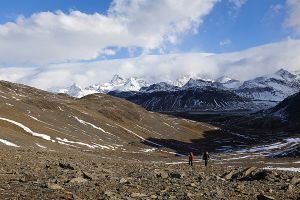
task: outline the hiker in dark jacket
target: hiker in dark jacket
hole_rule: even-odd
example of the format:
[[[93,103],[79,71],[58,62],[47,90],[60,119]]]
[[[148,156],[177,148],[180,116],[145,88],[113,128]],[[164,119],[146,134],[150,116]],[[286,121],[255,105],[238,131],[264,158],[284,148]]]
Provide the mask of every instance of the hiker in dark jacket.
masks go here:
[[[192,166],[193,166],[194,155],[191,151],[188,157],[189,161],[189,165]]]
[[[204,152],[202,158],[205,162],[205,166],[207,167],[209,158],[209,156],[208,152]]]

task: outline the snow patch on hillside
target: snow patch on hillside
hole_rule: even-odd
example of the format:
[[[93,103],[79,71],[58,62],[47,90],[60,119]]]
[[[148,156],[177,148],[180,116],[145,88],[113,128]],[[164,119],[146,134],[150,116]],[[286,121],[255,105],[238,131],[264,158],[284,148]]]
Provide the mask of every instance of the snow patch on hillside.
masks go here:
[[[8,146],[17,147],[21,147],[9,141],[2,139],[0,139],[0,142]]]
[[[79,122],[85,125],[88,125],[96,129],[101,131],[110,135],[114,135],[97,126],[93,124],[80,119],[78,117],[74,116],[75,119]]]
[[[6,121],[11,123],[15,125],[20,127],[21,128],[26,132],[32,135],[32,136],[39,137],[46,140],[50,141],[51,139],[51,137],[45,134],[37,133],[33,131],[29,128],[18,122],[8,119],[0,117],[0,120]]]

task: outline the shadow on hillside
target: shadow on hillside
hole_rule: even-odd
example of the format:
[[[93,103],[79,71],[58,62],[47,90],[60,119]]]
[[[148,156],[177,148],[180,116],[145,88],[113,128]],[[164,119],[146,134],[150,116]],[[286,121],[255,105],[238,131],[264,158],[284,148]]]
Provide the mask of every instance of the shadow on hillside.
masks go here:
[[[229,150],[235,151],[241,149],[250,148],[254,146],[267,145],[273,144],[277,142],[281,142],[285,140],[282,139],[289,137],[287,136],[282,137],[274,135],[266,135],[262,134],[249,136],[250,135],[245,135],[241,138],[241,134],[234,135],[228,132],[221,130],[212,130],[204,132],[201,138],[192,139],[189,141],[181,141],[174,139],[152,138],[147,138],[147,140],[142,142],[144,144],[153,147],[158,147],[150,142],[155,143],[163,146],[162,149],[165,148],[173,150],[178,155],[182,154],[187,155],[191,152],[198,156],[207,151],[211,153],[223,152]],[[282,149],[278,149],[280,153],[275,156],[271,154],[267,157],[273,158],[277,157],[286,157],[295,158],[300,157],[300,153],[299,144],[292,148]]]
[[[218,130],[212,130],[210,131],[206,131],[201,138],[197,139],[191,139],[190,142],[178,141],[180,140],[173,139],[153,138],[151,137],[141,143],[153,147],[157,147],[156,145],[152,144],[153,143],[155,143],[161,145],[166,148],[174,150],[177,154],[181,154],[188,155],[190,151],[197,155],[201,155],[204,151],[212,152],[216,152],[218,148],[219,148],[225,144],[223,144],[217,142],[215,142],[231,138],[222,132],[224,131]],[[146,141],[148,140],[149,141],[153,142],[151,143]]]

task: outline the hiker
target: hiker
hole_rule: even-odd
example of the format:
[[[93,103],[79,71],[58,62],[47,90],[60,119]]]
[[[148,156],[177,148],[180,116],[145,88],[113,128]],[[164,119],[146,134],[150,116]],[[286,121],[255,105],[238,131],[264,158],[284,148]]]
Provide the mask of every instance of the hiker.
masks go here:
[[[204,152],[202,158],[205,162],[205,166],[207,167],[209,156],[208,152]]]
[[[193,166],[194,155],[191,151],[188,157],[189,161],[189,165],[192,166]]]

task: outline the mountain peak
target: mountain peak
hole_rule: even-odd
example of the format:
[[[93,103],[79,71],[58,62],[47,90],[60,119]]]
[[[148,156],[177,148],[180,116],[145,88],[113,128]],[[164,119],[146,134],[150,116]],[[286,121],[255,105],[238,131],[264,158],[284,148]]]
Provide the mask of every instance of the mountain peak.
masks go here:
[[[280,69],[276,72],[274,73],[277,75],[285,79],[292,79],[296,77],[297,76],[293,74],[286,70],[282,68]]]
[[[223,76],[219,77],[219,78],[215,80],[215,82],[224,83],[226,83],[232,80],[230,77],[224,76]]]
[[[115,84],[121,84],[125,81],[124,78],[121,77],[117,74],[115,74],[110,82],[110,83]]]

